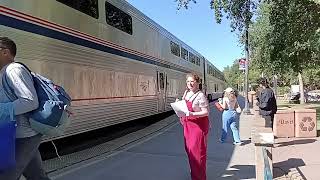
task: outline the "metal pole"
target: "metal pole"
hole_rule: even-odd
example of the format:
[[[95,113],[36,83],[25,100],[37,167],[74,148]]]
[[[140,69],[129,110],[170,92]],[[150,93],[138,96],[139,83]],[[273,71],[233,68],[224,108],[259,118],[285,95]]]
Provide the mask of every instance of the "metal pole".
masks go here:
[[[245,44],[246,61],[245,72],[245,107],[243,113],[245,114],[249,114],[251,113],[249,108],[248,97],[248,79],[249,67],[248,69],[249,63],[249,52],[248,37],[249,39],[248,34],[248,25],[246,25],[245,36],[246,37]]]
[[[203,76],[204,78],[203,82],[204,80],[203,85],[203,90],[206,96],[207,94],[207,89],[206,74],[206,62],[204,57],[202,58],[203,64]],[[211,91],[210,93],[212,93]]]
[[[248,79],[249,67],[248,69],[249,63],[249,36],[248,31],[250,18],[249,20],[247,16],[245,18],[245,48],[246,58],[245,75],[245,107],[243,111],[244,114],[251,114],[249,107],[248,94]],[[246,11],[250,11],[250,1],[248,0],[246,4]],[[248,14],[247,12],[246,14]]]
[[[243,96],[245,96],[246,92],[245,94],[245,88],[246,84],[245,86],[246,79],[245,70],[244,68],[242,75],[243,73],[243,81],[242,86],[243,84],[242,89]],[[246,65],[245,64],[245,66],[246,66]]]

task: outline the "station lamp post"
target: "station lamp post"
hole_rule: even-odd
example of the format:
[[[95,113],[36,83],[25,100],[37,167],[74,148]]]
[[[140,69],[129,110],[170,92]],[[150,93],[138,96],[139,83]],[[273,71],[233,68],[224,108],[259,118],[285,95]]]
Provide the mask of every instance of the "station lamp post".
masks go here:
[[[249,63],[249,31],[248,33],[250,18],[248,16],[248,11],[250,11],[250,1],[248,0],[246,3],[246,10],[247,12],[245,17],[243,17],[245,22],[245,52],[246,56],[245,73],[245,107],[243,111],[244,114],[251,114],[249,107],[248,94],[248,87],[249,83],[248,83]]]

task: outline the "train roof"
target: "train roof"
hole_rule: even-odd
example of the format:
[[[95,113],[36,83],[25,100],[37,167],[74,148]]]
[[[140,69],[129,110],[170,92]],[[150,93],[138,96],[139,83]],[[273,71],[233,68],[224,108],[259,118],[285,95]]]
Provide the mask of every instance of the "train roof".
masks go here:
[[[190,51],[191,50],[193,54],[197,55],[201,57],[205,57],[204,56],[185,43],[167,30],[150,18],[143,13],[128,2],[124,0],[117,0],[118,5],[123,8],[126,9],[127,7],[127,11],[128,13],[136,18],[146,22],[147,25],[156,30],[163,35],[173,41],[180,43],[181,46],[182,44],[182,47],[186,48]]]

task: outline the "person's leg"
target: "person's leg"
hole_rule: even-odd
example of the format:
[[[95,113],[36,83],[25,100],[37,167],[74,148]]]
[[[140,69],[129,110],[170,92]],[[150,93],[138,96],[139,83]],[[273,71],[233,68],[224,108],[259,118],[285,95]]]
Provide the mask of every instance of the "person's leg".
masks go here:
[[[188,127],[188,122],[184,122],[183,127],[184,136],[185,150],[188,156],[189,154],[188,143],[187,139],[189,138],[189,133],[190,135],[189,131],[190,131]]]
[[[273,125],[272,121],[273,121],[271,116],[269,115],[265,116],[261,116],[265,119],[265,127],[272,127],[272,123]]]
[[[238,128],[237,127],[236,117],[237,119],[236,114],[236,112],[231,119],[230,123],[230,127],[232,131],[233,135],[234,143],[239,143],[241,142]]]
[[[186,138],[187,144],[189,162],[191,170],[191,179],[194,180],[206,180],[206,160],[207,156],[206,152],[207,148],[207,134],[202,131],[198,126],[189,126],[189,135],[187,139]]]
[[[17,138],[16,141],[16,167],[11,170],[0,174],[0,179],[11,180],[19,180],[19,179],[23,172],[26,167],[32,159],[34,155],[34,154],[37,150],[41,140],[41,136],[39,135],[38,135],[26,138]]]
[[[29,163],[25,169],[23,173],[27,180],[50,180],[50,179],[47,175],[44,169],[43,169],[41,156],[39,151],[38,149],[35,153],[33,158]]]
[[[273,130],[274,118],[274,114],[272,114],[270,115],[271,121],[271,127]]]
[[[227,136],[228,128],[229,120],[230,116],[228,111],[224,111],[222,115],[222,130],[221,137],[220,141],[223,142],[226,140]]]

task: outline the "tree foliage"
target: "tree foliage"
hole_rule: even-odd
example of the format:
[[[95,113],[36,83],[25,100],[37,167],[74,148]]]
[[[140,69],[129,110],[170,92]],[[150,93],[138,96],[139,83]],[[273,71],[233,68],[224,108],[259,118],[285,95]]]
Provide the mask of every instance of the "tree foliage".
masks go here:
[[[232,65],[225,67],[223,71],[225,78],[227,82],[228,86],[240,89],[240,87],[244,82],[244,75],[243,71],[239,70],[239,64],[238,60],[235,60]],[[249,81],[251,86],[257,86],[257,82],[259,78],[261,73],[260,69],[256,68],[253,68],[249,73]],[[257,66],[254,64],[250,65],[253,66]]]
[[[272,72],[275,74],[280,74],[283,82],[289,77],[297,73],[301,94],[300,102],[304,104],[304,95],[303,91],[304,87],[304,83],[310,84],[313,80],[317,79],[317,71],[314,71],[313,68],[319,68],[320,56],[320,4],[307,0],[270,0],[262,3],[259,8],[257,21],[251,26],[251,43],[252,59],[255,59],[259,65],[259,67],[265,71]],[[290,84],[292,84],[292,80],[290,80]]]
[[[254,12],[257,8],[258,3],[259,4],[260,0],[209,0],[211,9],[213,9],[215,13],[215,18],[217,23],[221,23],[224,15],[226,16],[226,18],[230,20],[230,22],[231,30],[234,31],[238,30],[241,34],[243,31],[245,26],[250,23],[251,20]],[[182,7],[186,8],[187,9],[189,5],[190,1],[196,3],[196,0],[176,0],[177,3],[178,1],[178,9]]]
[[[319,65],[320,57],[320,6],[312,1],[300,0],[274,0],[272,1],[262,3],[259,9],[256,23],[253,24],[250,31],[252,58],[260,62],[259,68],[271,70],[275,73],[287,73],[289,68],[295,72],[300,73],[307,68]]]
[[[178,9],[182,8],[182,7],[186,9],[188,9],[189,5],[190,2],[193,1],[191,2],[196,3],[196,0],[175,0],[177,3],[178,1]]]
[[[319,61],[319,53],[317,45],[317,41],[313,41],[318,38],[320,32],[316,32],[320,27],[320,6],[311,1],[301,0],[275,0],[272,7],[270,22],[273,27],[273,35],[271,38],[271,42],[274,46],[271,52],[271,60],[276,62],[280,65],[278,68],[288,67],[294,70],[294,72],[302,72],[303,69],[309,65],[313,65],[315,61]]]
[[[278,74],[280,85],[289,85],[298,81],[297,75],[300,73],[307,84],[311,84],[320,83],[320,0],[265,0],[261,2],[258,0],[210,0],[210,7],[214,10],[216,22],[220,24],[224,16],[230,20],[231,31],[239,31],[240,42],[244,43],[244,27],[250,23],[249,35],[251,68],[250,69],[249,78],[251,82],[255,82],[259,75],[262,73],[271,79],[272,75]],[[237,77],[240,78],[238,67],[238,63],[234,63],[233,65],[226,67],[224,71],[227,80],[232,86],[236,85]],[[183,7],[187,8],[190,2],[195,2],[195,0],[175,0],[179,2],[179,7]],[[249,21],[253,19],[253,22]]]
[[[217,23],[221,23],[222,19],[223,19],[223,15],[226,15],[226,18],[230,20],[230,24],[232,32],[237,30],[241,35],[244,32],[245,26],[250,24],[253,14],[255,11],[259,2],[259,0],[211,0],[210,3],[210,8],[214,10],[215,14],[215,18]]]
[[[235,60],[233,64],[224,68],[223,72],[226,80],[229,87],[239,88],[238,86],[242,84],[243,82],[243,78],[242,71],[239,70],[239,66],[237,60]]]

